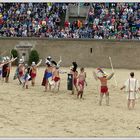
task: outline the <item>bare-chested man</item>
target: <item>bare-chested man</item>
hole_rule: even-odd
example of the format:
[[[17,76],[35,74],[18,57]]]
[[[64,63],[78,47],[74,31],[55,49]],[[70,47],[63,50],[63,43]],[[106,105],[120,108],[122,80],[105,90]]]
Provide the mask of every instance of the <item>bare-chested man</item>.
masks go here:
[[[4,62],[4,60],[2,61],[0,61],[0,80],[2,76],[4,79],[5,77],[5,82],[8,82],[9,78],[10,70],[10,63],[11,63],[17,59],[17,57],[15,58],[10,59],[12,60],[8,59],[6,61],[6,58]]]
[[[78,75],[78,71],[76,70],[74,70],[73,65],[70,69],[70,74],[72,74],[73,78],[72,84],[73,84],[72,94],[74,94],[74,88],[75,86],[77,93],[78,91],[77,81]]]
[[[22,84],[24,75],[25,67],[25,65],[23,59],[21,59],[20,58],[19,63],[14,76],[14,80],[18,78],[20,86]]]
[[[11,63],[13,62],[18,58],[16,57],[17,58],[12,58],[11,61],[9,57],[6,57],[5,62],[4,60],[3,65],[2,63],[0,67],[2,67],[2,75],[3,81],[5,78],[5,82],[8,83],[9,81],[10,70],[11,68]]]
[[[53,73],[53,78],[52,78],[54,82],[53,86],[53,90],[55,90],[57,86],[57,92],[59,91],[60,85],[60,79],[59,70],[59,66],[55,66]]]
[[[42,58],[36,65],[35,62],[32,62],[32,64],[30,69],[31,83],[33,87],[35,85],[35,81],[37,73],[37,67],[41,64],[42,60]]]
[[[113,77],[114,73],[113,73],[108,76],[106,76],[108,75],[103,72],[102,75],[102,77],[98,77],[95,72],[94,70],[93,74],[94,73],[95,78],[100,80],[101,84],[100,95],[99,105],[102,105],[102,101],[104,93],[106,96],[106,104],[108,107],[109,103],[109,93],[107,83],[108,79],[109,80]]]
[[[87,86],[86,79],[86,71],[85,73],[84,68],[81,68],[80,70],[80,74],[78,76],[78,86],[79,88],[77,96],[78,99],[80,95],[80,98],[82,98],[84,89],[85,82]]]

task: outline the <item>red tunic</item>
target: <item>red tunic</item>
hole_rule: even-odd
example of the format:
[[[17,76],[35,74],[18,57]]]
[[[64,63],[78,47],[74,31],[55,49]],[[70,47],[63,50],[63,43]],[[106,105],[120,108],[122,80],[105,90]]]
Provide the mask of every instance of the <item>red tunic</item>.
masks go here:
[[[108,87],[106,86],[101,86],[101,93],[104,93],[102,94],[106,93],[105,94],[108,93]]]
[[[56,82],[58,82],[60,79],[60,77],[55,77],[53,80]]]

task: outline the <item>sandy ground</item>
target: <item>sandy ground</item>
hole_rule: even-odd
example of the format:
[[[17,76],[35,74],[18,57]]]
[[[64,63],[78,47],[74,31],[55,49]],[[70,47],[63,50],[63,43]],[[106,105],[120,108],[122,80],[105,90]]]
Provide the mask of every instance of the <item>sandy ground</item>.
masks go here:
[[[120,88],[124,82],[128,78],[130,70],[115,70],[116,74],[116,78],[118,83],[118,87],[115,87],[114,79],[111,79],[108,84],[110,91],[110,106],[105,106],[105,98],[104,98],[102,107],[98,105],[99,93],[99,82],[95,81],[92,75],[93,68],[86,68],[87,76],[87,81],[88,85],[85,89],[84,96],[84,100],[76,99],[76,95],[70,95],[71,92],[67,90],[67,74],[61,74],[62,79],[61,84],[60,93],[43,92],[45,88],[41,86],[41,83],[44,71],[44,68],[39,68],[35,87],[30,87],[26,90],[19,86],[17,80],[13,81],[12,79],[14,74],[15,68],[12,68],[10,77],[10,81],[8,84],[0,82],[0,136],[14,137],[16,136],[21,137],[25,136],[26,137],[105,137],[140,136],[140,130],[136,128],[139,126],[140,128],[140,99],[137,100],[136,106],[134,110],[128,110],[126,106],[126,94],[124,91],[120,91]],[[140,80],[140,74],[138,70],[133,70],[138,80]],[[69,71],[69,68],[60,68],[63,70]],[[112,71],[109,69],[104,69],[108,72]]]

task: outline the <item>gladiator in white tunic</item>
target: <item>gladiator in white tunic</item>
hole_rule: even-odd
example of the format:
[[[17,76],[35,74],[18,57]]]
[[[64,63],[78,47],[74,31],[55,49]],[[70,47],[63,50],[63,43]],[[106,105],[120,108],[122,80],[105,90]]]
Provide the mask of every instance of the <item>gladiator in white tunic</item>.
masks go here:
[[[133,78],[129,78],[125,83],[125,85],[126,89],[125,87],[127,94],[128,92],[127,97],[127,99],[137,99],[138,97],[137,98],[137,93],[140,87],[139,85],[139,81],[137,79]]]

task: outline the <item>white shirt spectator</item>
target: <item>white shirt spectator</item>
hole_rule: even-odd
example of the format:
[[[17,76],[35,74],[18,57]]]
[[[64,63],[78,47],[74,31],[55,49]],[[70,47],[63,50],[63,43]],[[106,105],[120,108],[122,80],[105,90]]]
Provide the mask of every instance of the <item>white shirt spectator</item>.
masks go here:
[[[99,38],[96,34],[94,37],[94,39],[98,39]]]
[[[99,36],[98,40],[99,39],[103,39],[102,36]]]
[[[28,9],[27,14],[30,15],[31,13],[30,9],[29,11]]]
[[[97,26],[99,22],[99,19],[97,18],[95,18],[94,22]]]
[[[18,11],[17,9],[16,14],[19,15],[20,13],[19,9]]]

